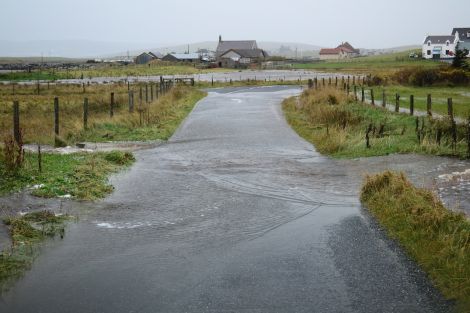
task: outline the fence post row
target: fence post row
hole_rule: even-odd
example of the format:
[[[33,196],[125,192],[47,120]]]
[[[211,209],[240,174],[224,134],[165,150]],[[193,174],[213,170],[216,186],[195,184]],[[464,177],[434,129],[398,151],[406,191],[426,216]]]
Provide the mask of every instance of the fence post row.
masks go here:
[[[111,93],[110,109],[110,117],[112,118],[114,115],[114,92]]]
[[[400,102],[400,96],[397,92],[395,98],[396,98],[395,105],[395,112],[399,113],[397,112],[399,112]]]
[[[432,116],[432,98],[431,94],[428,94],[427,97],[427,112],[428,116]]]
[[[386,95],[385,88],[382,93],[382,107],[383,107],[385,108],[387,104],[386,101]]]
[[[56,97],[54,99],[54,119],[55,131],[55,135],[59,136],[59,99],[60,98]]]
[[[412,95],[410,95],[410,115],[413,116],[414,114],[414,96]]]
[[[374,91],[373,89],[370,90],[371,96],[371,101],[373,106],[375,106],[375,102]]]
[[[453,100],[452,98],[448,98],[448,115],[452,121],[454,119],[453,108]]]
[[[132,91],[127,92],[129,93],[128,97],[129,97],[128,101],[128,105],[129,113],[133,113],[134,109],[134,92]]]

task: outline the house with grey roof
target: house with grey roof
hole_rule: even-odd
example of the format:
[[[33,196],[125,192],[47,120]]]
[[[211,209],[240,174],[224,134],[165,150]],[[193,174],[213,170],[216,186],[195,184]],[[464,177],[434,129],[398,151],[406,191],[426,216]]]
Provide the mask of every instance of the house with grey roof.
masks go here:
[[[264,50],[260,49],[231,49],[223,53],[219,58],[219,66],[229,68],[244,68],[248,67],[252,64],[259,64],[265,60],[268,55]]]
[[[466,49],[469,51],[469,55],[468,55],[470,58],[470,28],[454,28],[452,32],[452,35],[457,35],[459,38],[458,49]]]
[[[220,35],[218,45],[216,51],[216,59],[219,67],[246,67],[251,64],[256,64],[263,60],[267,57],[267,53],[263,50],[259,48],[255,40],[227,41],[222,40]]]
[[[456,33],[455,35],[447,35],[431,36],[427,36],[423,42],[422,53],[423,58],[428,59],[448,60],[454,58],[457,45],[459,42],[459,37]]]
[[[150,52],[144,52],[140,54],[134,59],[134,60],[136,64],[146,64],[152,61],[153,60],[161,59],[162,56],[156,53]]]
[[[163,61],[174,62],[181,62],[196,63],[200,61],[200,55],[197,53],[170,53],[172,54],[168,54],[162,58]]]

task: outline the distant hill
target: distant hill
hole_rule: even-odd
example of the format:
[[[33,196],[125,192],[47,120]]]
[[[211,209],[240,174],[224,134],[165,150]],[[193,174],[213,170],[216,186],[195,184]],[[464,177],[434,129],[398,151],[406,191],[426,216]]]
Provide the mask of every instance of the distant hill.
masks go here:
[[[0,40],[0,57],[38,57],[42,56],[47,57],[80,58],[111,58],[133,56],[137,55],[144,51],[155,51],[164,54],[175,52],[181,53],[187,51],[194,52],[200,49],[216,50],[217,45],[217,41],[209,41],[169,46],[160,46],[154,43],[103,42],[82,40],[47,40],[25,41],[10,41]],[[271,55],[275,55],[289,57],[317,57],[321,47],[316,45],[292,42],[280,42],[258,41],[258,45],[265,50]],[[381,49],[360,49],[367,53],[380,53],[380,54],[405,51],[419,48],[419,46],[404,46],[400,47]]]

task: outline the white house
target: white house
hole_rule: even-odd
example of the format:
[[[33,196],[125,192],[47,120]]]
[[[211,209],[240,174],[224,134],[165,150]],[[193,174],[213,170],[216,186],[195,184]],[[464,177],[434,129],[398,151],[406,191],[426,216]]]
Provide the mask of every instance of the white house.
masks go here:
[[[427,36],[423,43],[422,54],[423,58],[428,59],[451,59],[455,56],[456,47],[459,42],[459,36],[456,32],[455,35],[433,36]]]

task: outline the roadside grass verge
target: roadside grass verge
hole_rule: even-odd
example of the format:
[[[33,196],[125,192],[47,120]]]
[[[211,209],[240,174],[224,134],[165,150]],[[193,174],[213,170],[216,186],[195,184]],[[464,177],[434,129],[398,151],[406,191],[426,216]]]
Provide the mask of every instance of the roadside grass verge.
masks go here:
[[[22,275],[24,271],[30,267],[37,253],[36,246],[47,238],[53,238],[57,236],[63,237],[65,234],[65,223],[72,217],[64,215],[57,215],[49,211],[38,211],[21,216],[4,218],[3,222],[8,228],[12,242],[12,247],[7,251],[0,252],[0,292],[5,291],[14,280]]]
[[[100,142],[106,141],[167,139],[172,133],[198,100],[205,96],[204,92],[185,86],[176,86],[162,96],[160,93],[157,99],[155,89],[156,85],[135,84],[130,86],[134,94],[134,113],[129,113],[128,102],[129,104],[128,88],[126,84],[80,86],[72,85],[51,85],[49,89],[44,86],[39,95],[35,94],[35,86],[16,86],[13,94],[12,86],[0,86],[0,134],[10,134],[13,127],[13,109],[12,104],[14,100],[19,101],[20,115],[20,126],[23,133],[23,142],[28,143],[55,144],[54,126],[54,96],[59,97],[59,131],[61,139],[67,144],[74,144],[78,141],[86,140]],[[84,98],[88,98],[88,129],[84,130],[83,115],[83,108]],[[114,92],[114,116],[110,117],[110,94]],[[149,102],[147,103],[145,94],[146,86],[148,87]],[[151,102],[150,88],[154,89],[154,98]],[[141,87],[143,92],[141,103],[139,97]]]
[[[442,292],[445,297],[456,301],[462,312],[467,312],[470,307],[470,223],[463,214],[458,214],[446,209],[438,198],[430,191],[414,187],[407,179],[403,173],[394,173],[389,171],[376,175],[367,177],[361,191],[361,201],[385,229],[390,237],[397,240],[414,260],[426,271],[433,282]]]
[[[64,155],[54,154],[42,154],[42,173],[38,169],[38,155],[31,153],[26,153],[24,163],[20,168],[14,171],[9,171],[5,166],[5,162],[0,162],[0,196],[19,191],[28,187],[32,188],[33,195],[49,198],[54,197],[69,197],[81,200],[94,200],[102,198],[112,191],[113,187],[108,182],[108,177],[110,174],[118,171],[124,167],[131,165],[134,161],[134,157],[131,153],[114,151],[115,152],[97,153],[89,154],[85,153]]]
[[[398,114],[381,108],[355,102],[342,91],[334,88],[325,88],[318,90],[307,90],[298,98],[290,98],[284,101],[283,108],[287,121],[300,136],[313,144],[320,153],[329,155],[335,158],[351,158],[379,156],[397,153],[415,153],[448,156],[453,156],[464,158],[468,156],[468,151],[466,139],[467,129],[463,126],[457,126],[457,140],[455,150],[450,133],[451,125],[450,121],[425,118],[417,118],[404,114]],[[369,128],[369,148],[366,143],[366,133]],[[440,137],[438,143],[436,137]]]

